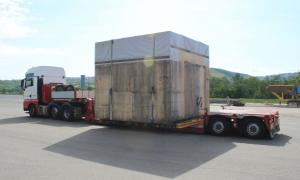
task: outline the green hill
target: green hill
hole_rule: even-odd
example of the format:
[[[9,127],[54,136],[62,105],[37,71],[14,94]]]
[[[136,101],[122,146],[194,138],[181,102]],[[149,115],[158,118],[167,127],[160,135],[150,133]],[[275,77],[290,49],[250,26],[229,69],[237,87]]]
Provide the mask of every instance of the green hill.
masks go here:
[[[257,76],[258,79],[263,79],[270,78],[268,79],[273,78],[277,78],[283,80],[287,80],[293,78],[295,78],[300,72],[296,72],[292,73],[284,73],[271,75],[263,76]]]
[[[225,77],[229,79],[232,79],[237,73],[238,72],[233,72],[222,69],[216,68],[210,68],[210,72],[209,73],[210,77],[221,78]],[[242,77],[246,78],[251,77],[251,76],[247,74],[239,73]]]
[[[210,68],[210,77],[221,78],[225,77],[229,79],[231,79],[238,73],[244,78],[255,77],[261,80],[268,78],[271,79],[271,78],[275,78],[283,80],[287,80],[291,78],[295,78],[299,73],[300,72],[288,73],[275,74],[264,76],[254,76],[242,73],[237,72],[234,72],[218,68]]]

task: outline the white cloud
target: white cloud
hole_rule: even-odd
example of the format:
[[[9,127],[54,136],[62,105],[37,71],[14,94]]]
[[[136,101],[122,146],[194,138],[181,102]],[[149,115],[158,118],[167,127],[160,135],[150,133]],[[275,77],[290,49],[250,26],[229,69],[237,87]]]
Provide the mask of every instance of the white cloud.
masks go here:
[[[0,65],[1,69],[0,74],[0,80],[5,79],[19,79],[23,77],[26,70],[33,66],[39,66],[43,65],[67,67],[68,64],[73,64],[68,60],[72,60],[66,50],[61,49],[57,48],[51,48],[29,47],[19,47],[12,44],[2,43],[0,41]]]
[[[26,36],[31,33],[35,31],[35,30],[28,26],[27,23],[29,16],[30,10],[25,6],[30,2],[23,0],[0,0],[0,39],[7,39],[18,38]],[[5,57],[4,59],[15,57],[21,56],[36,55],[63,55],[63,53],[60,49],[50,48],[25,48],[19,47],[12,45],[6,43],[0,42],[0,57]]]
[[[27,3],[23,0],[0,0],[0,38],[14,38],[21,37],[25,36],[34,31],[31,27],[29,27],[26,23],[28,20],[28,18],[30,10],[23,6]]]
[[[14,46],[13,46],[6,44],[0,42],[0,57],[5,57],[13,55],[15,56],[22,55],[61,55],[59,56],[64,55],[66,54],[60,49],[54,48],[21,48]]]

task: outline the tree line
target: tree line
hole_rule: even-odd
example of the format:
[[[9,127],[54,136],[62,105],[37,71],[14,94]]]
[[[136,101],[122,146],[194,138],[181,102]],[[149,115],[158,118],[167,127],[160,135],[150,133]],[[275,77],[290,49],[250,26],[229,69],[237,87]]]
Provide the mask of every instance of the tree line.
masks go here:
[[[274,98],[272,94],[266,91],[266,86],[273,84],[296,85],[300,85],[300,72],[295,76],[287,78],[283,78],[280,76],[276,76],[266,77],[262,79],[255,77],[244,77],[237,73],[233,78],[221,77],[223,78],[215,77],[210,77],[210,97],[215,98],[224,98],[228,97],[233,98],[239,98],[262,99],[270,99]],[[22,94],[22,90],[20,87],[20,80],[0,80],[0,94]],[[94,90],[95,87],[94,82],[89,82],[87,89],[90,90]],[[75,82],[69,83],[74,85],[77,87],[79,83],[79,79],[76,79]]]
[[[221,77],[223,78],[213,77],[210,78],[210,97],[215,98],[224,98],[228,97],[233,98],[238,98],[261,99],[269,99],[274,98],[272,94],[266,91],[266,87],[269,85],[275,85],[279,84],[286,85],[300,85],[300,71],[296,76],[287,78],[283,78],[280,76],[268,76],[262,79],[255,77],[244,77],[237,73],[233,78]]]
[[[21,82],[21,80],[0,80],[0,94],[22,94],[23,92],[23,91],[20,86]],[[67,79],[67,84],[75,85],[73,86],[77,89],[81,88],[80,87],[80,78],[69,78],[71,79]],[[86,82],[86,89],[89,90],[93,90],[95,89],[95,85],[93,81],[89,79],[91,79],[90,77]]]
[[[22,94],[22,90],[20,86],[20,82],[22,81],[18,80],[0,80],[0,94]]]

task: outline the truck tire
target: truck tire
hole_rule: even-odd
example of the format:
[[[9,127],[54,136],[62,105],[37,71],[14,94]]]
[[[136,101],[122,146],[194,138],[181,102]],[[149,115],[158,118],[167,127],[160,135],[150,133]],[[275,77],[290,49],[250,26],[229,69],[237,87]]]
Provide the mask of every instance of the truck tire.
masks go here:
[[[274,139],[274,138],[276,135],[277,134],[272,131],[270,131],[267,137],[267,138],[271,140]]]
[[[62,107],[62,119],[66,121],[74,121],[74,108],[69,104],[64,104]]]
[[[75,91],[75,89],[73,85],[68,85],[63,89],[66,91]]]
[[[265,127],[262,121],[258,118],[246,118],[248,119],[241,120],[241,122],[239,128],[242,135],[248,138],[258,139],[263,137],[265,132]]]
[[[28,112],[30,117],[36,117],[37,116],[37,112],[35,106],[32,104],[31,103],[28,107]]]
[[[57,104],[52,104],[49,106],[49,110],[48,113],[49,111],[49,116],[53,119],[60,119],[61,115],[61,109],[59,105]]]
[[[226,118],[221,116],[216,116],[218,117],[212,117],[209,119],[208,128],[209,133],[216,136],[223,136],[228,135],[231,130],[231,125],[229,119]]]

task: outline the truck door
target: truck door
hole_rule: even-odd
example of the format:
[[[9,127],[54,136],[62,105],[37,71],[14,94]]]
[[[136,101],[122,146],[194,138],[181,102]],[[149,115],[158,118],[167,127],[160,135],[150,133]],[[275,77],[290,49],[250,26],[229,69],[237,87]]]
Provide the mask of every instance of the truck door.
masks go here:
[[[38,97],[38,77],[27,77],[26,79],[25,77],[24,89],[25,87],[24,94],[24,99],[29,100],[36,100]]]

